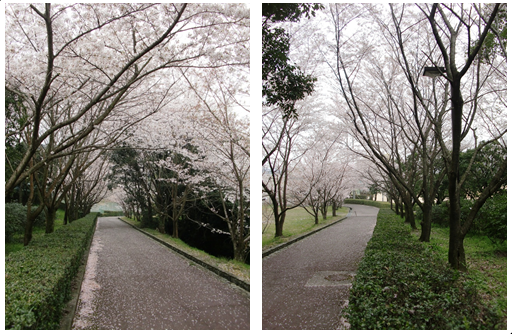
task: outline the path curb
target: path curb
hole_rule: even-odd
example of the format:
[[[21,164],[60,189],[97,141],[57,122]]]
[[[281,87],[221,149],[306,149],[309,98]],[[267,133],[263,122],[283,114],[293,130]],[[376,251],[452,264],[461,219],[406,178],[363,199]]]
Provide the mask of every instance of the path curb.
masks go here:
[[[176,247],[171,245],[166,242],[147,232],[125,221],[120,217],[117,218],[130,226],[146,235],[155,240],[179,254],[190,260],[191,260],[225,279],[247,291],[250,292],[250,284],[241,280],[234,276],[199,259],[191,255]]]
[[[89,256],[90,249],[96,230],[99,217],[97,215],[96,221],[94,225],[94,229],[87,246],[82,257],[81,262],[74,279],[77,284],[77,288],[71,290],[70,295],[70,300],[66,304],[62,311],[64,314],[61,318],[59,325],[59,330],[71,330],[72,328],[74,317],[75,316],[80,298],[82,284],[86,269]]]
[[[273,253],[278,251],[309,236],[318,232],[324,229],[340,222],[344,220],[349,217],[351,212],[352,212],[352,207],[346,206],[350,209],[346,216],[345,217],[338,220],[327,225],[305,234],[290,240],[282,244],[280,244],[267,250],[262,252],[262,258],[264,258],[272,254]]]

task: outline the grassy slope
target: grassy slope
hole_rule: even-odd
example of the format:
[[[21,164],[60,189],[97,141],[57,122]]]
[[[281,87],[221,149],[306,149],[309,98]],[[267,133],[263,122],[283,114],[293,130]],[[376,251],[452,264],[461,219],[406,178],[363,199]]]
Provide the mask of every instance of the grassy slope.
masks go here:
[[[308,213],[305,209],[300,207],[287,211],[285,223],[283,229],[283,237],[279,238],[275,238],[275,225],[272,223],[268,224],[262,236],[262,240],[263,250],[267,249],[287,241],[294,237],[312,230],[326,225],[342,218],[345,217],[349,210],[348,207],[340,208],[337,212],[337,216],[333,217],[330,208],[328,212],[327,218],[325,221],[320,217],[318,226],[314,224],[314,217]],[[263,210],[268,210],[268,208],[263,208]]]
[[[506,242],[503,244],[495,244],[488,238],[484,236],[471,234],[465,237],[464,244],[468,269],[468,274],[472,282],[477,285],[477,288],[481,297],[486,304],[497,312],[503,319],[506,324],[507,294],[507,259],[506,254],[507,247]],[[449,240],[449,228],[443,228],[434,226],[432,230],[430,247],[434,251],[441,257],[447,260]],[[419,238],[420,231],[413,232]]]

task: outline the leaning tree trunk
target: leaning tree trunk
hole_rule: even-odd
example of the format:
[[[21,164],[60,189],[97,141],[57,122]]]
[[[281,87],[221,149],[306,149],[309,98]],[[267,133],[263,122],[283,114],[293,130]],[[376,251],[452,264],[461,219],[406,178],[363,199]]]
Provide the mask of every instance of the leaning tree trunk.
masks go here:
[[[32,203],[34,196],[35,189],[34,188],[34,175],[35,174],[31,173],[29,179],[30,177],[30,191],[29,196],[27,202],[27,214],[25,226],[24,237],[24,246],[28,245],[32,239],[32,232],[34,220],[41,211],[44,205],[41,205],[35,210],[39,212],[35,216],[32,212]],[[33,166],[33,159],[31,159],[30,164],[30,168],[34,167]]]
[[[432,203],[429,198],[425,198],[425,202],[423,205],[423,220],[421,223],[421,234],[419,240],[419,241],[424,242],[430,242],[431,228],[432,205]]]
[[[406,196],[405,200],[403,204],[405,207],[405,222],[410,224],[412,229],[415,230],[417,229],[415,222],[415,218],[413,206],[413,202],[411,200],[410,196]]]
[[[64,197],[65,207],[65,211],[64,215],[63,224],[66,225],[68,224],[68,214],[69,206],[68,197],[66,194]]]

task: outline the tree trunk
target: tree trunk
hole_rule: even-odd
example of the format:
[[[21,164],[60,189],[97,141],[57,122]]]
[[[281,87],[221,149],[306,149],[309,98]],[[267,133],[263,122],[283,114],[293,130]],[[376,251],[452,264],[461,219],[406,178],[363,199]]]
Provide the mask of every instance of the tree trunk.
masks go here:
[[[463,236],[450,226],[450,233],[449,244],[448,259],[451,266],[454,269],[462,271],[466,271],[466,263],[464,247],[463,243],[464,239]],[[460,225],[458,229],[460,230]]]
[[[68,196],[66,195],[64,196],[65,206],[65,212],[63,221],[63,225],[67,225],[68,223],[68,209],[69,211]]]
[[[27,246],[30,242],[32,238],[32,233],[33,223],[35,219],[29,214],[27,214],[27,220],[25,225],[24,240],[24,246]]]
[[[242,232],[239,236],[238,240],[235,242],[233,242],[234,258],[235,261],[239,261],[240,262],[245,263],[247,251],[246,253],[246,247],[243,235],[243,233]]]
[[[158,229],[160,233],[165,234],[165,216],[166,215],[162,214],[161,213],[159,221],[159,225]]]
[[[55,220],[56,214],[57,209],[55,207],[51,206],[46,208],[46,227],[45,232],[46,234],[53,233],[54,231]]]
[[[68,204],[68,208],[66,211],[67,216],[70,223],[77,219],[77,209],[75,204],[76,202],[76,187],[74,184],[71,189],[71,192]]]
[[[332,216],[335,217],[337,216],[337,212],[336,214],[337,208],[337,202],[333,200],[332,203]]]
[[[235,261],[244,262],[243,256],[242,251],[241,253],[239,246],[238,248],[235,242],[233,242],[234,258]]]
[[[152,204],[150,195],[148,192],[147,196],[148,208],[148,226],[151,227],[155,225],[153,225],[153,221]]]
[[[31,217],[30,213],[30,209],[27,209],[27,219],[25,224],[24,239],[24,246],[27,246],[30,242],[32,238],[32,232],[33,222],[34,220],[29,217]],[[30,201],[27,203],[28,204]],[[29,207],[32,205],[28,206]]]
[[[173,219],[173,228],[172,237],[177,239],[179,238],[178,227],[179,227],[178,224],[178,219]]]
[[[462,124],[462,116],[463,102],[460,90],[460,79],[457,75],[451,82],[452,122],[452,141],[453,145],[451,159],[448,169],[448,187],[450,204],[449,209],[450,227],[449,250],[449,262],[453,269],[465,270],[465,257],[463,247],[463,237],[461,234],[461,228],[460,217],[461,213],[460,206],[460,189],[458,185],[459,179],[459,164]]]
[[[425,198],[425,202],[423,208],[423,220],[421,224],[421,234],[419,240],[419,241],[424,242],[430,242],[431,228],[432,203],[428,200],[430,199]]]
[[[410,224],[412,229],[415,230],[417,229],[415,222],[415,217],[414,213],[413,204],[410,200],[410,198],[407,198],[404,204],[405,206],[405,222]]]
[[[322,217],[325,221],[327,218],[327,205],[328,204],[324,203],[321,208]]]
[[[282,237],[283,233],[283,229],[286,213],[284,212],[282,212],[280,216],[277,216],[275,212],[275,216],[276,228],[275,234],[275,237]],[[277,212],[277,209],[276,210]]]
[[[32,219],[31,210],[32,206],[32,202],[34,195],[34,177],[33,173],[31,174],[30,175],[30,191],[27,203],[27,220],[25,225],[24,238],[24,246],[28,245],[32,238],[32,231],[34,219]],[[33,159],[31,159],[29,167],[32,168],[33,166]]]
[[[141,212],[142,216],[140,221],[141,223],[141,228],[144,228],[149,227],[149,210],[145,201],[142,201],[141,206]]]

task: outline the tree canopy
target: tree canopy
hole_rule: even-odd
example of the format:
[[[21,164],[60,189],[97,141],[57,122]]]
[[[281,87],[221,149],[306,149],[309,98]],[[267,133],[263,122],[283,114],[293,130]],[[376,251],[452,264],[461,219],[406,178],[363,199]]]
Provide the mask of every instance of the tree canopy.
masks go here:
[[[263,67],[262,72],[264,104],[268,106],[272,105],[281,108],[285,116],[296,114],[295,101],[302,99],[313,91],[316,78],[310,75],[303,73],[300,68],[292,64],[289,57],[290,37],[284,28],[274,25],[275,23],[290,22],[297,22],[303,15],[308,18],[315,15],[315,11],[323,7],[318,4],[285,4],[263,3],[262,8],[263,21],[262,30],[262,61]]]

